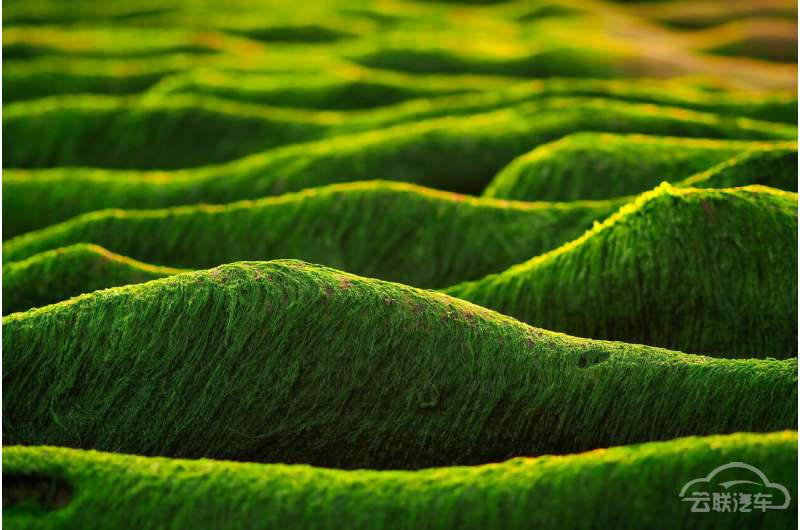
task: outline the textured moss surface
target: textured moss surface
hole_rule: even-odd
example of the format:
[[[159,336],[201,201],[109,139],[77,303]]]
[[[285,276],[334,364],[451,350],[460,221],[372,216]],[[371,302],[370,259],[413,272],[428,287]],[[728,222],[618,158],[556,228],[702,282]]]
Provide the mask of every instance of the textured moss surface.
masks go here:
[[[470,529],[797,528],[795,503],[782,510],[696,514],[678,496],[683,485],[733,461],[755,465],[797,499],[797,8],[790,1],[456,0],[310,0],[301,5],[283,0],[139,0],[132,2],[5,0],[3,6],[3,417],[3,524],[12,529],[76,528]],[[771,493],[738,470],[718,477],[714,493]]]
[[[382,107],[384,112],[403,114],[427,106],[431,112],[447,110],[448,114],[494,108],[547,97],[570,96],[599,97],[632,102],[649,103],[792,124],[797,108],[797,95],[791,91],[778,91],[769,93],[726,91],[709,92],[688,84],[664,80],[572,79],[533,79],[522,83],[507,79],[486,76],[408,75],[381,70],[357,69],[331,72],[327,76],[299,75],[230,74],[219,70],[192,71],[187,74],[166,77],[151,92],[161,94],[189,94],[221,97],[230,100],[271,105],[329,110]]]
[[[451,105],[423,111],[388,112],[384,109],[359,113],[318,113],[295,109],[274,108],[226,101],[206,96],[177,95],[134,99],[93,96],[52,98],[9,105],[2,117],[8,138],[4,142],[4,167],[94,166],[115,168],[172,169],[221,163],[278,146],[311,141],[366,130],[379,130],[388,126],[438,117],[453,109]],[[577,121],[589,119],[605,102],[611,112],[622,113],[616,119],[639,119],[640,124],[613,123],[614,115],[599,117],[602,121],[587,129],[644,132],[647,118],[653,121],[649,132],[695,136],[766,139],[797,137],[795,127],[768,122],[740,120],[723,115],[685,114],[676,108],[667,108],[660,112],[652,108],[634,105],[626,108],[624,102],[576,98],[565,116],[543,116],[544,127],[525,127],[525,118],[530,117],[535,107],[531,102],[516,115],[507,116],[505,121],[520,133],[535,131],[553,138],[560,136],[557,127],[574,130]],[[463,119],[488,129],[487,117],[479,114],[493,107],[487,104],[470,113],[468,101]],[[570,105],[570,100],[554,98],[536,102],[547,112]]]
[[[3,76],[4,96],[7,102],[70,94],[126,94],[142,91],[149,95],[184,95],[207,96],[245,103],[324,110],[381,109],[377,115],[402,121],[433,115],[454,115],[493,109],[552,96],[573,96],[596,97],[669,106],[776,122],[793,123],[797,112],[797,94],[791,90],[770,92],[710,91],[685,83],[666,80],[570,79],[552,79],[520,81],[494,76],[414,75],[364,68],[345,68],[324,72],[231,72],[219,67],[195,69],[180,68],[187,62],[178,55],[169,59],[132,61],[44,58],[15,63]]]
[[[513,319],[441,294],[369,279],[295,261],[241,263],[98,292],[3,319],[4,402],[4,444],[58,445],[177,457],[208,457],[255,461],[303,462],[335,467],[417,467],[494,461],[512,456],[570,452],[686,435],[797,428],[797,361],[712,359],[649,347],[580,339],[532,328]]]
[[[100,211],[12,239],[3,244],[7,275],[7,313],[56,302],[92,290],[150,280],[135,267],[109,267],[107,254],[70,247],[66,252],[57,249],[89,241],[130,258],[158,264],[197,269],[245,259],[298,258],[370,276],[422,287],[442,287],[471,278],[478,278],[536,258],[501,275],[501,285],[514,275],[522,290],[540,291],[540,284],[529,284],[529,275],[544,275],[550,290],[541,300],[520,299],[513,290],[486,288],[498,282],[495,275],[447,290],[462,297],[480,297],[481,303],[535,324],[586,336],[659,344],[685,351],[730,354],[729,342],[705,337],[704,323],[719,331],[741,314],[764,323],[784,310],[790,312],[792,290],[779,289],[778,284],[794,286],[791,235],[796,226],[796,195],[759,188],[727,192],[688,190],[690,201],[671,203],[670,193],[686,194],[672,187],[644,194],[638,201],[655,203],[651,208],[629,207],[594,230],[551,254],[535,257],[578,236],[594,222],[603,220],[632,198],[564,203],[526,203],[472,198],[399,183],[365,182],[325,187],[279,197],[220,206],[196,206],[162,210]],[[738,274],[721,276],[734,284],[751,275],[754,281],[742,283],[741,295],[729,298],[701,290],[692,291],[692,297],[668,285],[672,281],[685,285],[691,275],[714,275],[721,266],[727,271],[739,259]],[[725,174],[725,181],[736,180],[738,170],[743,181],[776,154],[773,150],[746,152],[690,180],[706,182]],[[672,315],[662,331],[653,335],[652,313],[641,313],[646,300],[666,313],[683,299],[692,301],[686,312],[702,316],[690,332],[679,315]],[[759,317],[747,300],[761,289],[775,289],[774,306]],[[739,341],[738,355],[791,355],[792,347],[783,352],[764,351],[759,338]],[[770,348],[789,345],[793,327],[775,316]],[[605,282],[613,274],[621,289],[634,273],[639,280],[625,287],[637,302],[615,305],[615,282]],[[530,262],[549,261],[564,251],[568,254],[547,266],[560,270],[555,277],[528,269]],[[77,250],[96,275],[91,278],[84,270],[67,274]],[[615,237],[609,238],[604,230],[629,231],[638,242],[635,250]],[[679,255],[669,245],[689,239],[697,243],[685,247],[673,266],[660,257]],[[583,286],[592,281],[594,293],[576,293],[577,302],[562,302],[576,285]],[[644,279],[655,273],[651,260],[660,260],[657,286],[644,293]],[[719,222],[712,213],[714,201],[733,212]],[[604,306],[582,305],[593,294],[610,299]],[[762,200],[771,212],[753,217],[747,208],[760,208]],[[574,253],[583,244],[598,246],[586,255]],[[702,207],[709,219],[684,214]],[[760,278],[763,269],[771,270],[774,284]],[[548,306],[554,300],[564,307],[564,315]],[[577,279],[579,271],[590,271],[591,279]],[[669,339],[667,326],[677,326],[676,336]],[[729,312],[718,313],[716,307],[732,304]],[[586,268],[596,254],[602,262]],[[741,201],[744,196],[756,198],[751,205]],[[31,263],[23,267],[13,263],[20,259]],[[670,229],[660,227],[669,218]],[[676,224],[671,217],[686,219]],[[707,232],[715,237],[704,242]]]
[[[545,328],[583,336],[659,345],[683,351],[744,357],[757,356],[789,357],[797,354],[796,300],[797,296],[797,195],[757,186],[724,190],[677,189],[665,184],[645,194],[578,239],[503,272],[447,289],[448,293]]]
[[[503,463],[473,467],[436,468],[417,471],[343,471],[300,466],[246,464],[205,460],[175,460],[45,447],[8,447],[4,449],[4,490],[15,500],[2,514],[8,528],[64,528],[91,527],[99,520],[110,527],[138,529],[171,527],[286,528],[339,529],[343,523],[352,528],[508,529],[617,528],[790,528],[797,525],[797,513],[792,509],[729,513],[690,513],[691,503],[681,502],[679,495],[685,484],[735,460],[756,466],[771,483],[783,485],[793,500],[797,497],[797,432],[779,432],[764,435],[746,434],[692,438],[608,449],[570,456],[511,460]],[[693,491],[768,493],[777,506],[784,502],[782,490],[748,485],[726,489],[718,484],[726,480],[760,480],[752,471],[731,468],[714,477],[713,483]]]
[[[678,183],[692,176],[690,184],[696,187],[721,187],[721,178],[703,179],[695,176],[732,159],[741,157],[745,154],[762,162],[758,165],[749,161],[747,173],[739,172],[733,177],[728,170],[715,172],[724,174],[730,185],[764,184],[790,191],[797,191],[797,142],[750,142],[593,133],[577,133],[539,147],[515,160],[496,176],[483,192],[483,196],[519,200],[554,200],[599,199],[637,194],[652,188],[664,181]]]
[[[679,187],[720,188],[741,186],[747,184],[758,184],[789,191],[797,192],[797,172],[798,164],[796,144],[790,147],[782,148],[758,149],[743,152],[719,164],[676,183]]]
[[[259,198],[326,184],[376,178],[404,181],[457,192],[479,193],[506,163],[536,146],[579,130],[652,133],[682,136],[751,139],[790,139],[797,136],[795,127],[670,108],[595,99],[562,99],[556,98],[477,115],[439,118],[305,144],[270,150],[226,164],[172,172],[144,172],[58,168],[34,171],[5,171],[3,179],[4,238],[51,224],[84,212],[111,207],[128,208],[152,208],[197,203],[222,203],[242,199]]]
[[[46,305],[68,299],[73,296],[105,288],[144,282],[178,273],[178,269],[149,265],[111,252],[96,245],[82,243],[43,252],[24,260],[7,263],[2,268],[3,282],[3,312],[6,314]]]
[[[377,181],[334,185],[281,196],[220,206],[193,206],[160,210],[107,210],[86,214],[75,219],[7,241],[2,248],[6,262],[27,258],[38,252],[83,242],[95,243],[117,253],[143,261],[180,267],[205,268],[235,261],[297,258],[346,270],[358,274],[405,283],[420,287],[442,287],[502,270],[569,241],[615,211],[628,199],[558,203],[525,203],[483,199],[437,191],[409,184]]]

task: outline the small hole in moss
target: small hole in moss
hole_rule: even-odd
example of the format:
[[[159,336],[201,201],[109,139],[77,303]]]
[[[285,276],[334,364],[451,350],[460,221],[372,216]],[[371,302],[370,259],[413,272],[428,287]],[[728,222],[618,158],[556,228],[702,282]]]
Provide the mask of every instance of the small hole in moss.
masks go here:
[[[68,505],[72,497],[72,492],[67,482],[55,477],[42,475],[12,474],[4,473],[2,493],[4,509],[16,505],[29,505],[34,504],[49,510],[55,510],[63,508]]]

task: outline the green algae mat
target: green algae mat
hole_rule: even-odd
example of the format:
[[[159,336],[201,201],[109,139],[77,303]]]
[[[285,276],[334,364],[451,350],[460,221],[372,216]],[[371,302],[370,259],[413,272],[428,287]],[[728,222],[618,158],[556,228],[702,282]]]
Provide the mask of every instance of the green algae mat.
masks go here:
[[[798,386],[797,5],[790,0],[487,0],[311,0],[300,5],[283,0],[80,2],[9,0],[3,4],[2,319],[3,525],[11,529],[610,529],[784,529],[798,526]]]

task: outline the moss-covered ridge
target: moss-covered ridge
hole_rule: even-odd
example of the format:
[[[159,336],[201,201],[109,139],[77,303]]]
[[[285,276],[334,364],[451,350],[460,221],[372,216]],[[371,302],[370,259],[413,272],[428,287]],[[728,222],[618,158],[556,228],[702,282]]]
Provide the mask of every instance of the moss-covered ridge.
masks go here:
[[[96,243],[116,253],[147,262],[197,269],[238,261],[297,258],[363,275],[424,287],[443,287],[498,272],[575,238],[620,207],[627,199],[562,203],[526,203],[476,198],[403,183],[378,181],[339,184],[253,201],[243,201],[223,206],[191,206],[158,210],[107,210],[85,214],[71,220],[9,240],[2,246],[5,262],[27,258],[39,252],[83,242]]]
[[[112,287],[144,282],[178,273],[181,270],[142,263],[114,253],[96,245],[81,243],[43,252],[24,260],[4,264],[2,268],[3,283],[2,288],[4,314],[21,311],[54,303],[91,291]]]
[[[343,128],[349,126],[320,114],[314,115],[295,110],[262,108],[208,98],[178,97],[147,99],[114,98],[101,96],[69,96],[13,104],[4,109],[3,126],[10,136],[4,143],[5,156],[3,162],[5,167],[91,166],[116,168],[171,169],[220,163],[278,146],[323,138],[335,134],[336,124]]]
[[[196,70],[166,77],[149,91],[154,94],[188,94],[219,97],[242,102],[325,110],[381,107],[402,114],[424,105],[430,108],[449,108],[448,113],[494,108],[530,101],[544,97],[599,97],[633,102],[648,103],[778,122],[793,123],[789,116],[797,107],[797,94],[790,91],[757,93],[722,90],[711,92],[692,86],[689,82],[637,79],[620,80],[610,79],[534,79],[521,83],[512,79],[480,76],[426,75],[409,75],[396,72],[359,68],[351,70],[327,72],[324,76],[304,74],[282,76],[247,73],[235,75],[219,70]]]
[[[560,457],[522,458],[485,466],[438,468],[415,471],[341,471],[294,465],[238,463],[208,460],[174,460],[48,447],[5,447],[4,456],[5,489],[15,501],[4,509],[3,519],[8,526],[46,529],[90,527],[99,519],[116,528],[145,528],[153,521],[177,527],[276,528],[307,528],[340,529],[343,522],[358,528],[510,529],[627,528],[790,528],[797,524],[797,432],[683,438],[678,440],[614,448]],[[690,513],[691,503],[682,502],[679,496],[684,485],[734,460],[759,468],[771,483],[785,487],[791,499],[788,509],[746,513]],[[726,479],[757,480],[750,470],[736,468],[720,472],[706,488],[687,491],[726,492],[762,492],[772,495],[771,502],[779,507],[784,501],[781,489],[738,485],[729,490],[718,484]]]
[[[4,104],[31,100],[52,96],[86,94],[122,95],[139,93],[152,87],[161,80],[177,73],[180,70],[173,65],[148,60],[132,65],[127,61],[100,61],[96,60],[68,61],[33,60],[15,62],[12,67],[7,67],[2,79]]]
[[[651,344],[689,352],[746,357],[758,355],[784,358],[797,355],[797,194],[757,186],[722,190],[678,189],[665,184],[638,198],[576,240],[501,273],[451,287],[446,292],[539,326],[581,336]]]
[[[271,150],[222,165],[170,172],[144,172],[61,168],[32,171],[5,171],[3,181],[4,238],[49,225],[88,211],[109,208],[152,208],[199,203],[224,203],[242,199],[253,199],[332,183],[374,179],[407,181],[435,188],[466,193],[479,193],[499,170],[516,157],[536,146],[577,131],[642,132],[657,135],[743,139],[791,139],[796,137],[796,127],[648,105],[579,98],[554,98],[477,115],[439,118]]]
[[[797,143],[783,147],[775,147],[745,151],[719,164],[676,183],[680,187],[721,188],[742,186],[746,183],[762,185],[788,191],[797,192],[797,170],[798,166]]]
[[[282,21],[280,5],[266,11],[251,3],[249,17],[242,17],[243,13],[214,11],[198,18],[198,13],[158,22],[132,27],[96,19],[90,28],[86,24],[55,26],[12,26],[4,40],[9,58],[17,61],[40,57],[88,58],[95,57],[127,58],[152,57],[180,52],[198,61],[236,63],[247,57],[252,69],[271,66],[270,53],[277,49],[302,61],[305,55],[319,55],[333,67],[343,68],[354,64],[411,73],[444,73],[512,76],[522,78],[573,77],[597,78],[614,77],[664,77],[712,73],[721,77],[725,74],[748,87],[792,86],[788,68],[782,70],[775,64],[757,63],[736,71],[742,60],[717,58],[710,60],[691,48],[708,47],[707,39],[675,38],[668,31],[629,20],[631,32],[649,31],[650,40],[668,46],[670,58],[657,46],[642,46],[640,40],[604,30],[605,8],[573,9],[571,13],[562,12],[557,20],[526,23],[519,15],[515,20],[482,13],[449,12],[423,9],[409,12],[402,23],[386,25],[362,17],[342,16],[330,8]],[[437,24],[417,24],[417,17],[439,19]],[[283,69],[291,64],[280,60]],[[588,11],[598,12],[587,18]],[[452,27],[458,22],[459,32]]]
[[[124,98],[101,96],[79,96],[57,97],[13,104],[4,109],[3,124],[10,138],[4,142],[4,167],[92,166],[126,169],[175,169],[221,163],[282,145],[307,142],[350,133],[382,129],[394,125],[446,116],[476,116],[500,108],[515,108],[527,102],[528,108],[519,120],[530,114],[530,106],[538,102],[546,114],[551,100],[558,104],[559,98],[540,93],[538,98],[531,98],[529,90],[521,95],[509,90],[510,99],[505,101],[499,97],[450,101],[437,106],[434,100],[425,107],[411,106],[356,112],[312,112],[301,109],[287,109],[227,101],[210,96],[180,95],[149,96],[144,98]],[[738,123],[734,117],[728,117],[729,123],[719,124],[709,132],[709,136],[760,139],[796,137],[796,128],[759,121]],[[577,113],[593,114],[592,100],[578,96],[572,103],[579,107]],[[709,118],[701,114],[699,118],[687,114],[682,117],[704,122]],[[663,114],[681,115],[675,108],[667,107]],[[621,103],[611,99],[610,105]]]
[[[435,115],[455,115],[494,109],[547,97],[598,97],[632,102],[647,103],[791,124],[797,112],[797,91],[778,91],[763,93],[744,92],[722,88],[710,91],[682,81],[635,79],[550,79],[519,81],[491,76],[417,75],[354,67],[318,72],[295,72],[273,73],[239,71],[234,73],[221,68],[190,68],[177,57],[160,63],[154,60],[120,61],[41,59],[15,63],[3,77],[4,97],[7,102],[70,94],[124,94],[144,92],[149,96],[180,95],[221,98],[231,101],[280,107],[343,111],[373,109],[400,122]]]
[[[73,253],[53,249],[86,241],[104,245],[116,252],[147,261],[190,268],[200,268],[243,259],[302,258],[354,272],[422,287],[443,285],[452,277],[481,276],[481,272],[523,263],[504,272],[446,289],[449,293],[478,302],[531,323],[583,336],[666,346],[677,350],[725,356],[792,356],[796,326],[778,315],[793,315],[792,295],[797,285],[791,271],[796,261],[789,238],[797,226],[796,195],[755,187],[726,191],[694,189],[684,193],[668,186],[647,194],[580,238],[542,256],[531,249],[552,248],[631,199],[565,203],[519,203],[470,198],[404,184],[379,182],[336,185],[279,197],[215,207],[201,206],[149,211],[101,211],[7,241],[2,250],[14,275],[3,278],[13,298],[6,297],[5,313],[57,302],[74,295],[112,286],[146,281],[135,268],[105,273],[105,254],[85,254],[86,266],[95,259],[97,275],[89,281],[82,273],[67,273]],[[735,322],[748,322],[745,332],[728,331]],[[12,261],[22,259],[39,266],[18,266]],[[706,289],[690,289],[701,278]]]
[[[482,196],[519,200],[552,200],[601,199],[641,193],[665,181],[682,185],[681,181],[691,176],[687,182],[695,187],[723,187],[748,184],[763,184],[789,191],[797,191],[797,142],[753,142],[595,133],[577,133],[538,147],[513,161],[496,176],[483,192]],[[720,177],[710,178],[709,170]],[[733,165],[738,170],[733,177]],[[728,185],[720,185],[724,179]],[[706,173],[703,178],[697,173]]]
[[[241,263],[88,294],[43,308],[3,318],[4,404],[4,443],[29,445],[48,444],[153,455],[310,463],[337,467],[410,468],[495,461],[511,456],[569,452],[688,435],[797,428],[796,361],[712,359],[643,346],[580,339],[532,328],[513,319],[446,295],[360,277],[295,261]]]
[[[328,110],[382,107],[384,112],[415,115],[425,107],[431,110],[440,109],[450,115],[502,107],[548,97],[592,97],[684,108],[692,110],[745,117],[768,121],[794,123],[793,117],[797,109],[797,94],[791,90],[757,93],[728,90],[708,91],[693,86],[689,83],[665,80],[609,79],[533,79],[523,83],[483,76],[408,75],[380,70],[357,69],[353,72],[331,72],[324,76],[281,76],[257,74],[232,74],[221,71],[200,70],[167,77],[149,92],[156,94],[187,94],[217,97],[249,103]]]

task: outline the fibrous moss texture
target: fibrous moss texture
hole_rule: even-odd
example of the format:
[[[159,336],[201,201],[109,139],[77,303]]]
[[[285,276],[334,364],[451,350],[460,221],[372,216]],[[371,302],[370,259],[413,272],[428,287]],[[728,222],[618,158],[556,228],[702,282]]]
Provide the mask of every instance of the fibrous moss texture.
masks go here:
[[[82,215],[72,220],[10,240],[2,247],[7,263],[30,257],[36,253],[82,242],[96,243],[107,249],[138,260],[178,267],[204,268],[241,260],[264,260],[289,257],[319,263],[356,273],[423,287],[442,287],[502,270],[572,240],[619,208],[627,199],[557,203],[516,202],[485,199],[437,191],[410,184],[380,181],[333,185],[255,201],[244,201],[222,206],[193,206],[156,210],[105,210]]]
[[[145,264],[111,252],[97,245],[81,243],[39,253],[28,259],[8,263],[3,266],[3,312],[10,313],[46,305],[65,300],[77,295],[104,288],[144,282],[178,273],[178,269]]]
[[[566,201],[584,199],[599,199],[637,194],[666,181],[696,187],[715,188],[748,184],[761,184],[789,191],[797,191],[797,142],[747,142],[615,134],[577,133],[541,146],[518,158],[497,174],[484,191],[482,196],[518,200],[549,200]],[[703,177],[697,174],[711,172]]]
[[[674,0],[667,2],[608,0],[286,0],[141,0],[134,2],[6,0],[3,5],[3,191],[2,195],[3,523],[11,529],[70,528],[444,529],[791,528],[797,526],[797,6],[790,0]],[[733,468],[720,475],[713,493],[776,494],[775,484],[788,488],[786,509],[696,513],[680,497],[682,485],[733,461],[760,468],[757,485]]]
[[[508,317],[442,294],[361,277],[297,261],[242,263],[94,293],[51,306],[3,318],[4,404],[4,443],[57,445],[179,457],[209,457],[256,461],[302,462],[335,467],[417,467],[497,461],[511,456],[570,452],[685,435],[796,428],[796,361],[712,359],[648,347],[575,338],[533,328]]]
[[[479,193],[504,166],[533,147],[579,130],[650,133],[679,136],[761,140],[796,139],[796,127],[656,106],[595,99],[564,99],[556,98],[470,116],[443,117],[269,150],[224,164],[169,172],[161,171],[108,170],[79,167],[5,171],[3,201],[4,237],[58,222],[83,212],[106,208],[151,208],[198,203],[220,203],[279,194],[327,184],[372,179],[377,175],[386,180],[407,181],[435,188],[465,193]]]
[[[75,96],[46,99],[9,105],[3,116],[3,125],[9,136],[4,146],[4,167],[41,167],[86,165],[115,168],[172,169],[220,163],[277,146],[312,141],[354,132],[377,129],[443,115],[470,117],[494,108],[524,104],[526,99],[549,101],[548,97],[533,98],[529,91],[521,97],[512,91],[505,99],[465,98],[444,101],[440,108],[433,106],[424,109],[410,106],[353,113],[322,112],[264,107],[246,103],[229,102],[209,96],[179,95],[150,96],[140,100],[94,96]],[[783,127],[783,137],[759,119],[747,124],[728,119],[729,123],[705,124],[707,131],[702,136],[744,138],[775,138],[796,136],[796,130],[787,125]],[[642,126],[619,124],[615,127],[607,117],[595,127],[587,125],[585,129],[644,132]],[[693,121],[720,121],[721,114],[702,114]],[[679,122],[670,125],[679,135],[683,132]],[[586,104],[586,98],[574,97],[574,105]],[[591,114],[600,110],[591,107],[578,112]],[[673,121],[683,116],[673,107]],[[565,119],[562,127],[570,128],[570,120]],[[653,124],[652,132],[658,132],[658,124]],[[701,123],[695,125],[695,130],[703,130]],[[612,96],[609,101],[622,104]]]
[[[236,529],[289,528],[340,529],[343,521],[352,528],[479,530],[487,528],[519,529],[608,528],[630,529],[649,528],[791,528],[797,525],[797,513],[790,509],[755,510],[749,513],[722,512],[690,513],[679,495],[688,482],[706,477],[716,468],[734,462],[746,462],[759,470],[773,487],[750,469],[724,469],[707,483],[689,486],[683,498],[694,492],[738,494],[742,492],[767,494],[776,506],[797,497],[797,432],[769,433],[685,438],[672,441],[614,448],[563,457],[520,458],[499,464],[406,471],[343,471],[301,466],[249,464],[203,460],[174,460],[48,447],[8,447],[4,449],[4,497],[10,499],[2,518],[9,528],[47,529],[92,527],[97,520],[118,528],[221,527]],[[730,479],[748,480],[754,484],[720,485]]]
[[[170,210],[98,212],[8,241],[3,248],[6,259],[6,314],[55,302],[96,289],[145,281],[156,276],[143,275],[139,266],[121,265],[96,248],[90,253],[76,244],[86,240],[135,259],[190,268],[201,268],[244,259],[300,258],[376,277],[424,287],[443,287],[470,277],[485,277],[450,287],[445,291],[539,326],[580,336],[663,346],[681,351],[718,356],[786,358],[796,355],[796,271],[797,195],[768,188],[752,187],[721,190],[662,187],[634,199],[560,203],[517,203],[468,198],[403,184],[377,182],[333,186],[278,198],[219,207],[190,207]],[[73,272],[73,261],[77,251],[95,273]],[[600,225],[619,204],[628,204]],[[596,227],[577,238],[594,220]],[[163,276],[164,268],[152,268]]]
[[[760,356],[787,357],[797,355],[797,261],[797,195],[760,186],[719,190],[679,189],[665,184],[634,201],[578,239],[503,272],[447,289],[447,293],[496,310],[537,326],[581,336],[653,344],[689,352],[744,357]]]

